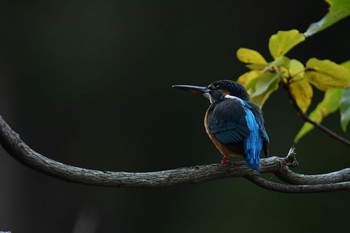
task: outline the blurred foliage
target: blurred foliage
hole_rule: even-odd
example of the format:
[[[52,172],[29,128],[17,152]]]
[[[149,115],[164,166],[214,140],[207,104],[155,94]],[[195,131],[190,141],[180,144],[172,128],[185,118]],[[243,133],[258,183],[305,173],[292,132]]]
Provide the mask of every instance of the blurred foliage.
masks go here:
[[[262,107],[271,94],[278,89],[280,83],[286,88],[302,112],[306,113],[312,101],[313,93],[313,87],[325,93],[323,99],[310,114],[309,118],[315,122],[320,123],[329,114],[340,110],[341,116],[341,126],[344,132],[350,119],[349,91],[346,89],[350,87],[350,61],[346,62],[342,64],[338,64],[330,60],[320,60],[316,58],[310,58],[305,65],[299,60],[290,58],[285,56],[289,51],[302,42],[308,37],[336,23],[350,14],[350,0],[327,0],[330,5],[328,14],[318,22],[311,24],[305,33],[301,33],[295,29],[287,31],[279,31],[270,37],[268,46],[271,55],[274,60],[269,62],[258,52],[254,50],[246,48],[240,48],[237,52],[237,56],[240,61],[247,64],[247,66],[250,70],[239,77],[238,82],[244,85],[251,97],[251,101]],[[300,130],[294,140],[296,143],[306,134],[312,130],[314,126],[306,122]]]

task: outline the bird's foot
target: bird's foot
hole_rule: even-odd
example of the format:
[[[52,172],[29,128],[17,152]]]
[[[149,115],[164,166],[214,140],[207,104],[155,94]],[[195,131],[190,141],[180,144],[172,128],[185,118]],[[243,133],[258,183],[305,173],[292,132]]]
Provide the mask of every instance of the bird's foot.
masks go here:
[[[227,158],[229,157],[224,156],[221,161],[221,164],[226,165],[224,164],[229,164],[232,162]]]

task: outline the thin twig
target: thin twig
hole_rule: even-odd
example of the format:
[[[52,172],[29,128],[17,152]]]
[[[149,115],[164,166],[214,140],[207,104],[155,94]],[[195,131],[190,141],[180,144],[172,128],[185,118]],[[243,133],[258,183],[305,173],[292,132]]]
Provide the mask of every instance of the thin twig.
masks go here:
[[[350,146],[350,141],[341,136],[337,134],[333,131],[322,125],[310,119],[308,115],[300,109],[291,93],[290,89],[289,84],[283,83],[283,85],[285,88],[288,94],[290,99],[293,106],[297,111],[299,115],[304,121],[309,123],[311,124],[316,128],[323,132],[327,135],[336,140],[348,146]]]

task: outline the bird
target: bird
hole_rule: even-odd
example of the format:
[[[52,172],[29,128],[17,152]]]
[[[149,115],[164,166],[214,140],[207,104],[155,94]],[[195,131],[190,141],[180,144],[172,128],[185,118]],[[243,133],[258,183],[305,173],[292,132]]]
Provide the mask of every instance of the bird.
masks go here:
[[[268,156],[268,150],[269,138],[265,128],[263,114],[260,108],[249,100],[249,96],[243,85],[231,80],[220,80],[214,82],[207,86],[181,85],[174,85],[171,87],[195,94],[202,95],[210,100],[210,105],[205,113],[204,122],[206,133],[223,156],[220,164],[231,164],[230,157],[235,157],[239,155],[243,156],[248,167],[254,170],[260,171],[260,157],[263,152],[265,156]]]

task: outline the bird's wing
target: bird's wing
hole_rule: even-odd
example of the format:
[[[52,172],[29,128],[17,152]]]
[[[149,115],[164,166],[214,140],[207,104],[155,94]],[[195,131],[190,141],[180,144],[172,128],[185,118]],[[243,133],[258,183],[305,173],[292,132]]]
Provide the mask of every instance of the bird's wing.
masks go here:
[[[236,100],[228,99],[221,102],[217,103],[213,109],[209,110],[208,117],[208,124],[211,132],[216,139],[222,144],[234,152],[244,155],[243,142],[249,135],[249,130],[246,123],[245,117],[245,112],[241,104]]]
[[[262,137],[263,141],[263,147],[264,153],[267,157],[268,155],[267,145],[269,144],[269,138],[266,131],[264,124],[264,120],[262,112],[258,106],[253,103],[249,102],[250,109],[254,115],[258,123],[260,128],[259,129],[260,136]]]

